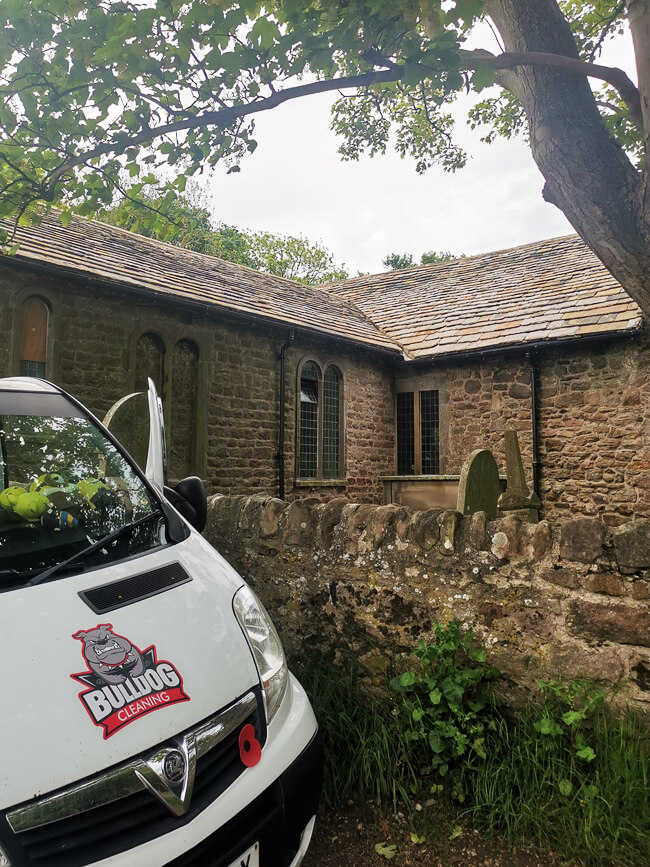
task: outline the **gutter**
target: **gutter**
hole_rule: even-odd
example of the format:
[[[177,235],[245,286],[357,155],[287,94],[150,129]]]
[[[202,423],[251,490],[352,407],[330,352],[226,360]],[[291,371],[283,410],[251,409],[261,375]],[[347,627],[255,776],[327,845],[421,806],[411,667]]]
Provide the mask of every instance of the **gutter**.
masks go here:
[[[559,338],[533,342],[503,345],[503,346],[463,350],[414,359],[410,360],[410,365],[425,366],[435,366],[440,363],[447,365],[454,362],[469,360],[478,360],[490,358],[503,354],[510,355],[523,354],[527,356],[533,354],[537,355],[546,349],[582,348],[607,341],[625,339],[633,341],[643,334],[645,330],[642,324],[635,328],[615,331],[605,331],[601,333],[563,339]]]
[[[285,442],[285,368],[286,352],[290,346],[294,343],[295,337],[294,331],[292,329],[289,333],[287,342],[282,345],[279,356],[280,364],[280,382],[279,405],[279,442],[277,459],[279,463],[278,470],[278,496],[280,500],[284,500],[285,490],[284,460],[285,456],[284,450]]]
[[[528,354],[526,356],[529,361],[530,367],[531,409],[531,429],[532,453],[533,492],[540,500],[539,482],[540,468],[539,464],[538,431],[537,423],[538,417],[538,405],[536,385],[536,372],[532,355]]]

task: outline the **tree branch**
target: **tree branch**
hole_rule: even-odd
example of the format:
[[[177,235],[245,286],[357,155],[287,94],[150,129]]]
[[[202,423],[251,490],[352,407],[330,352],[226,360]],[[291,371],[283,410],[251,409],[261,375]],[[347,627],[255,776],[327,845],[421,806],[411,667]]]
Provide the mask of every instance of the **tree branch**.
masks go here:
[[[357,88],[379,83],[400,81],[403,72],[402,68],[395,69],[374,71],[354,76],[347,76],[314,82],[277,91],[267,98],[240,106],[234,106],[193,116],[171,123],[147,129],[128,138],[120,135],[119,141],[108,141],[66,160],[49,174],[45,192],[51,194],[61,177],[78,166],[111,153],[122,152],[127,148],[139,146],[167,134],[212,126],[225,129],[235,121],[249,115],[272,109],[285,102],[308,95],[353,87]]]
[[[499,55],[494,55],[487,51],[481,49],[473,51],[460,51],[461,59],[472,69],[483,63],[497,70],[501,69],[508,70],[519,66],[532,65],[552,67],[605,81],[616,89],[629,109],[631,119],[640,131],[644,130],[640,94],[639,90],[625,72],[619,68],[603,66],[556,54],[536,52],[505,52]]]

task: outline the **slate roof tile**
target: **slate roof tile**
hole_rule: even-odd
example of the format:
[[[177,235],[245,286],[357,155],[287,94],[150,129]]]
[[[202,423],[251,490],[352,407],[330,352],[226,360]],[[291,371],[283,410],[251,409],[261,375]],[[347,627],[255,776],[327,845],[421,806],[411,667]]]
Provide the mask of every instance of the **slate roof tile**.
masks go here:
[[[252,316],[292,326],[301,327],[399,353],[399,348],[356,307],[344,299],[333,298],[326,291],[151,239],[99,222],[74,217],[65,229],[55,215],[50,215],[40,227],[20,227],[16,239],[20,244],[16,257],[16,261],[58,266],[72,277],[91,278],[149,291],[153,293]]]
[[[326,287],[333,296],[354,303],[388,336],[400,343],[408,357],[417,358],[449,354],[453,351],[481,351],[491,347],[632,331],[641,328],[641,310],[580,239],[574,235],[466,258],[341,281]],[[423,336],[436,338],[425,347],[422,342]]]

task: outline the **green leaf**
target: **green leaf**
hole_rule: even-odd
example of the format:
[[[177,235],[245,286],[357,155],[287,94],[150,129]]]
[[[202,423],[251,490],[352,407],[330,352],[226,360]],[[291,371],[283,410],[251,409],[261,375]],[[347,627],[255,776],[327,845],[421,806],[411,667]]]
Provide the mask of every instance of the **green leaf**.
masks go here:
[[[455,839],[463,835],[463,828],[459,825],[455,825],[448,839],[451,840]]]
[[[484,64],[481,64],[473,73],[471,80],[473,88],[478,92],[490,87],[495,84],[496,78],[496,71],[491,67]]]
[[[562,715],[562,719],[564,723],[568,726],[572,726],[581,721],[584,717],[584,712],[580,711],[568,711]]]
[[[394,844],[387,844],[384,842],[379,843],[375,844],[375,852],[389,860],[395,857],[397,849],[397,846]]]
[[[563,779],[559,781],[558,787],[560,792],[564,797],[568,797],[572,794],[573,786],[570,780],[566,779]]]
[[[412,842],[417,845],[424,843],[426,839],[424,835],[420,836],[416,832],[410,832],[410,837]]]
[[[429,693],[429,699],[433,705],[439,705],[442,698],[442,693],[440,689],[436,687],[436,688]]]
[[[589,762],[593,761],[595,759],[596,755],[595,751],[590,747],[588,746],[581,749],[577,750],[576,755],[581,758]]]
[[[541,734],[546,735],[554,735],[561,734],[562,730],[560,726],[548,717],[544,717],[534,724],[534,728]]]

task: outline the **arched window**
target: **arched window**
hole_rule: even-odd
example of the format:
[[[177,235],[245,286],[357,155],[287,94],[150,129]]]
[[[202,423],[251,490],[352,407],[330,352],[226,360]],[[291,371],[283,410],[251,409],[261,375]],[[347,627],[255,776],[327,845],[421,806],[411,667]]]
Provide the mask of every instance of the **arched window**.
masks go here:
[[[19,373],[23,376],[30,376],[42,378],[46,376],[47,343],[49,316],[49,308],[41,298],[36,296],[31,296],[25,300],[22,310],[22,326]]]
[[[327,366],[323,375],[315,361],[307,361],[302,366],[299,373],[300,410],[299,421],[298,478],[305,480],[338,480],[343,478],[343,381],[341,371],[333,365]]]
[[[199,353],[198,348],[191,340],[183,339],[177,342],[173,348],[171,362],[171,381],[170,426],[168,442],[169,450],[169,474],[171,479],[183,479],[194,472],[194,446],[196,430],[196,408],[198,363]]]
[[[147,381],[149,376],[154,382],[159,395],[163,397],[163,379],[165,347],[160,337],[154,333],[144,333],[137,339],[135,354],[135,391],[147,391]]]

